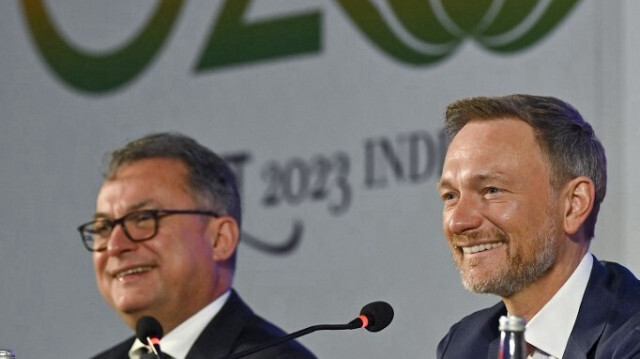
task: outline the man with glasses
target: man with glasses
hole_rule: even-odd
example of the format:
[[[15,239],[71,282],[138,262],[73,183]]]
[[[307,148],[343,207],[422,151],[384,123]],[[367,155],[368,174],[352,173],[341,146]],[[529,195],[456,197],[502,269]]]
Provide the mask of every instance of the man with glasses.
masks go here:
[[[110,162],[97,197],[96,212],[93,220],[80,226],[79,230],[85,247],[92,252],[98,289],[108,303],[121,317],[128,326],[135,330],[137,321],[144,316],[152,316],[159,321],[165,334],[161,342],[161,350],[172,358],[223,358],[284,335],[282,331],[253,313],[231,288],[235,267],[235,259],[241,224],[240,201],[234,174],[218,156],[192,139],[177,133],[161,133],[138,139],[111,153]],[[143,358],[148,348],[133,336],[94,358]],[[297,342],[289,342],[250,356],[250,358],[315,358],[312,354]]]

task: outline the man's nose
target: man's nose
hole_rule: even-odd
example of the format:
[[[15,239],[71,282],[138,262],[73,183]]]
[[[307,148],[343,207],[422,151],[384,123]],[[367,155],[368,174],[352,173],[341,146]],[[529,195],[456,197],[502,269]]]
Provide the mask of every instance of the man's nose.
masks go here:
[[[110,235],[109,239],[107,243],[107,251],[109,255],[118,255],[123,252],[132,250],[137,247],[137,243],[133,242],[126,234],[122,225],[116,225],[113,229]]]
[[[445,212],[445,225],[450,233],[455,234],[462,234],[470,230],[478,229],[482,222],[482,217],[478,200],[467,196],[461,196],[455,205]]]

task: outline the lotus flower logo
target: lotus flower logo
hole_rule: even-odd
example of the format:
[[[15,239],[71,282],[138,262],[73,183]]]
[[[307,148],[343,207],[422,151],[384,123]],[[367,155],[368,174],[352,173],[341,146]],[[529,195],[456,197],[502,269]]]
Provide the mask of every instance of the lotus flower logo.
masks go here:
[[[417,65],[428,65],[444,59],[454,53],[462,42],[471,39],[487,50],[500,53],[509,53],[525,49],[548,35],[567,15],[580,0],[334,0],[364,35],[384,53],[402,63]],[[159,53],[175,25],[180,11],[187,3],[183,0],[159,0],[155,10],[142,30],[123,46],[106,53],[90,53],[71,45],[54,25],[41,0],[22,0],[24,14],[36,46],[46,63],[59,78],[75,89],[98,94],[114,90],[130,82],[144,70]],[[252,0],[225,0],[194,67],[194,72],[202,72],[234,65],[321,51],[322,13],[318,10],[286,17],[276,17],[248,23],[245,15]]]
[[[382,50],[399,61],[419,65],[430,64],[443,59],[453,53],[461,42],[468,38],[472,38],[485,48],[494,52],[506,53],[521,50],[537,42],[551,31],[570,11],[579,0],[390,0],[336,0],[365,35]]]

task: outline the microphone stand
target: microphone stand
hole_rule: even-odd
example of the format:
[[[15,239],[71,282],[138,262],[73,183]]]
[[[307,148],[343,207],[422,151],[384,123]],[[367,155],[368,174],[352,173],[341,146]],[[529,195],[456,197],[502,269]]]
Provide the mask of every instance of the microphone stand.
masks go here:
[[[237,359],[283,343],[287,341],[291,340],[310,333],[321,330],[349,330],[361,328],[363,325],[362,319],[357,318],[346,324],[327,324],[315,325],[298,331],[279,338],[273,341],[270,341],[233,355],[227,357],[226,359]]]

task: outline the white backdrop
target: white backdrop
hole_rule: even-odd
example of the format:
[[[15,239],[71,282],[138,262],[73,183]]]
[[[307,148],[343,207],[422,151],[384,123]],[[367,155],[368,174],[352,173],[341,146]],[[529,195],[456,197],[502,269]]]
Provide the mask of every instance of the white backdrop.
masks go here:
[[[451,324],[467,313],[496,302],[498,298],[467,293],[462,288],[440,228],[440,202],[435,188],[443,149],[439,135],[445,106],[459,97],[516,93],[554,95],[571,103],[592,123],[609,153],[609,185],[592,249],[600,259],[620,261],[640,274],[640,246],[634,238],[640,229],[637,218],[640,200],[637,188],[640,126],[638,122],[640,79],[637,67],[640,5],[631,0],[611,2],[583,0],[545,37],[533,45],[507,55],[488,51],[468,37],[446,58],[434,64],[410,65],[389,55],[363,34],[337,1],[252,1],[246,23],[301,14],[318,14],[320,38],[318,49],[301,54],[200,72],[193,70],[225,1],[198,1],[185,3],[167,40],[151,63],[136,78],[108,92],[91,93],[69,84],[53,72],[34,41],[21,1],[0,1],[0,346],[15,349],[19,358],[87,358],[131,334],[104,302],[95,287],[90,255],[82,246],[75,228],[92,217],[104,153],[149,132],[178,130],[223,154],[248,156],[241,168],[246,233],[265,244],[283,244],[297,222],[302,232],[297,248],[277,256],[251,246],[249,238],[241,245],[235,287],[256,311],[291,332],[316,323],[345,323],[357,315],[362,305],[374,300],[387,300],[397,311],[392,325],[382,332],[315,333],[300,340],[322,358],[434,358],[436,346]],[[141,30],[159,2],[150,0],[49,0],[44,2],[58,31],[75,47],[97,55],[119,48]],[[314,199],[311,189],[324,188],[327,196]],[[381,11],[393,19],[390,9],[380,6]]]

